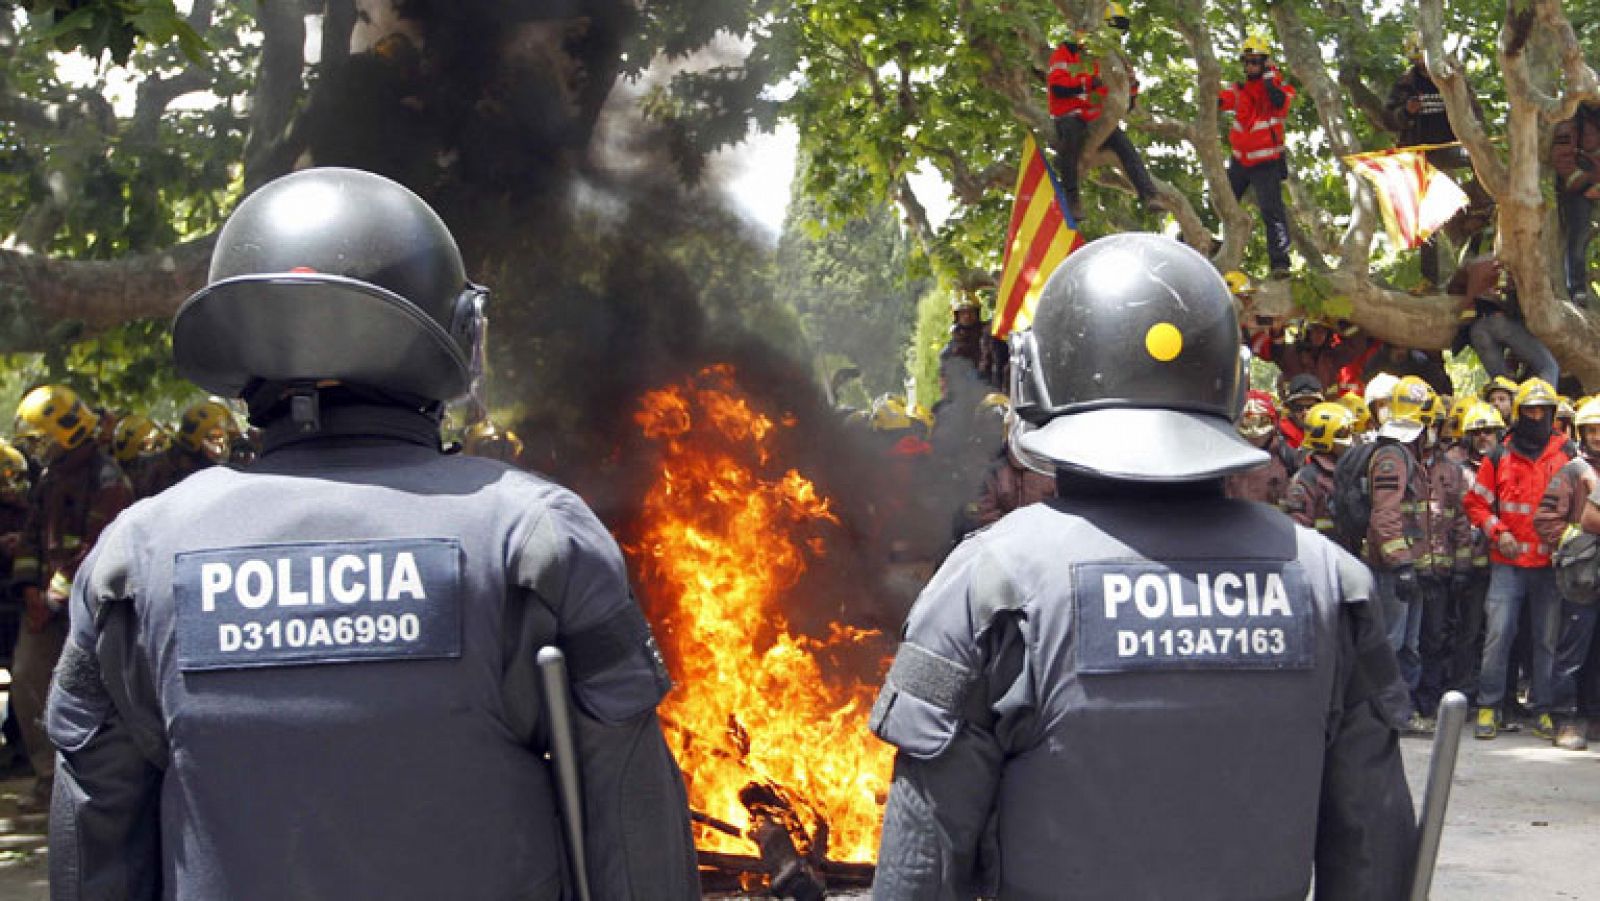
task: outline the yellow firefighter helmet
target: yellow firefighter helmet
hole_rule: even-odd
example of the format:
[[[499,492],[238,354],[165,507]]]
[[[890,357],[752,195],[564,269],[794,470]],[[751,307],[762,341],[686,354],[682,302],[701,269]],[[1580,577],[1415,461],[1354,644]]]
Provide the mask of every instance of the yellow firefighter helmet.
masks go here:
[[[161,426],[146,416],[135,413],[126,415],[118,422],[113,434],[112,451],[114,458],[120,463],[130,463],[142,454],[155,449],[160,443],[164,443],[166,436]]]
[[[1515,394],[1512,415],[1514,419],[1519,417],[1524,407],[1541,406],[1556,408],[1559,404],[1559,396],[1553,387],[1546,381],[1536,378],[1530,378],[1519,386]]]
[[[1483,401],[1478,401],[1469,406],[1462,418],[1461,427],[1463,434],[1484,430],[1504,430],[1505,422],[1498,410],[1494,406]]]
[[[1331,453],[1337,448],[1347,448],[1353,443],[1354,437],[1353,423],[1354,417],[1350,409],[1338,402],[1323,402],[1312,406],[1306,415],[1306,424],[1303,446],[1316,453]]]
[[[72,389],[59,385],[46,385],[35,388],[24,397],[17,410],[17,417],[27,431],[44,435],[57,445],[67,449],[76,448],[91,436],[98,425],[98,419]]]
[[[1427,413],[1430,404],[1437,396],[1425,380],[1417,376],[1405,376],[1396,383],[1391,396],[1390,421],[1418,423],[1424,426],[1428,424]]]
[[[225,457],[233,436],[237,430],[232,413],[227,406],[216,400],[207,400],[192,404],[183,411],[176,437],[178,445],[194,453],[220,453]]]

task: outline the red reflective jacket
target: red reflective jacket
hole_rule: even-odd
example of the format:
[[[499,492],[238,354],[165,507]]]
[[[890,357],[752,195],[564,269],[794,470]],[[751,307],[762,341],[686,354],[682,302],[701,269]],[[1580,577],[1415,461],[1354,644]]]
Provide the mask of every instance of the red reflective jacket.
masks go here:
[[[1219,95],[1221,110],[1233,110],[1235,118],[1229,136],[1234,157],[1245,166],[1253,166],[1280,158],[1284,151],[1284,120],[1296,94],[1295,88],[1284,80],[1276,67],[1272,65],[1260,79],[1238,82],[1223,88]],[[1273,107],[1268,98],[1266,89],[1269,81],[1281,89],[1285,96],[1282,106]]]
[[[1488,539],[1491,561],[1498,563],[1530,568],[1549,566],[1552,548],[1540,539],[1534,525],[1534,517],[1553,475],[1569,461],[1565,450],[1566,438],[1554,433],[1538,460],[1532,460],[1517,453],[1508,444],[1485,456],[1479,465],[1475,482],[1465,496],[1464,506],[1473,525],[1481,530]],[[1518,553],[1512,557],[1503,556],[1498,547],[1499,536],[1509,530],[1518,544]]]
[[[1061,42],[1051,56],[1047,83],[1049,87],[1049,113],[1054,118],[1070,116],[1081,118],[1085,123],[1097,120],[1102,113],[1108,90],[1104,84],[1099,82],[1100,69],[1098,61],[1083,55],[1081,46],[1071,42]],[[1130,82],[1130,98],[1137,97],[1139,88],[1137,78]]]

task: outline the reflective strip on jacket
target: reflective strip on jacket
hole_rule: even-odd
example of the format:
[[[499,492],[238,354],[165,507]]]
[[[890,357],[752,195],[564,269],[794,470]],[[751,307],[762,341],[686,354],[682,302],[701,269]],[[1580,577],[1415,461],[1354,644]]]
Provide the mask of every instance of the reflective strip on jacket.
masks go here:
[[[1553,434],[1538,460],[1530,460],[1514,450],[1509,441],[1492,454],[1486,455],[1480,463],[1473,485],[1466,495],[1464,503],[1471,522],[1483,531],[1488,541],[1491,562],[1533,568],[1549,566],[1552,548],[1540,539],[1533,522],[1533,514],[1542,500],[1552,476],[1568,462],[1564,448],[1567,440],[1558,434]],[[1511,556],[1504,555],[1499,548],[1499,536],[1508,531],[1517,543],[1517,552]]]

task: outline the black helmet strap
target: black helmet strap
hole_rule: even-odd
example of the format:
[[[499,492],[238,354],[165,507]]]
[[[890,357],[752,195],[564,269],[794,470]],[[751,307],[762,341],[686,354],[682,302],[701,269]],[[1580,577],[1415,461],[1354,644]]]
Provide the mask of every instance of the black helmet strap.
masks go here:
[[[290,413],[295,430],[303,434],[311,434],[321,430],[320,402],[318,391],[314,383],[300,382],[293,386],[289,395]]]

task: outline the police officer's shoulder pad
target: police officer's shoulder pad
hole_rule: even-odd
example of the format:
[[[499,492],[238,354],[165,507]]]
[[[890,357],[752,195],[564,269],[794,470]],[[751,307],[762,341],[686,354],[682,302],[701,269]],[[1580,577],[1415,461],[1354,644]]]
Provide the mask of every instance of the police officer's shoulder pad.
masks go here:
[[[557,618],[558,642],[565,651],[577,701],[590,716],[605,722],[620,722],[654,708],[671,685],[650,628],[630,590],[621,551],[608,531],[582,500],[568,490],[539,481],[529,496],[535,507],[527,521],[512,561],[512,577],[518,586],[534,594]]]
[[[953,552],[920,595],[909,616],[903,640],[873,709],[869,724],[876,735],[917,758],[933,758],[944,752],[961,727],[970,691],[982,669],[981,639],[1002,610],[1019,609],[1028,597],[1009,576],[991,538],[1003,529],[964,542]]]
[[[74,581],[74,593],[78,595],[91,622],[98,621],[105,604],[133,600],[138,582],[138,559],[135,549],[137,543],[135,523],[128,516],[114,522],[102,532],[90,556],[85,562]]]

